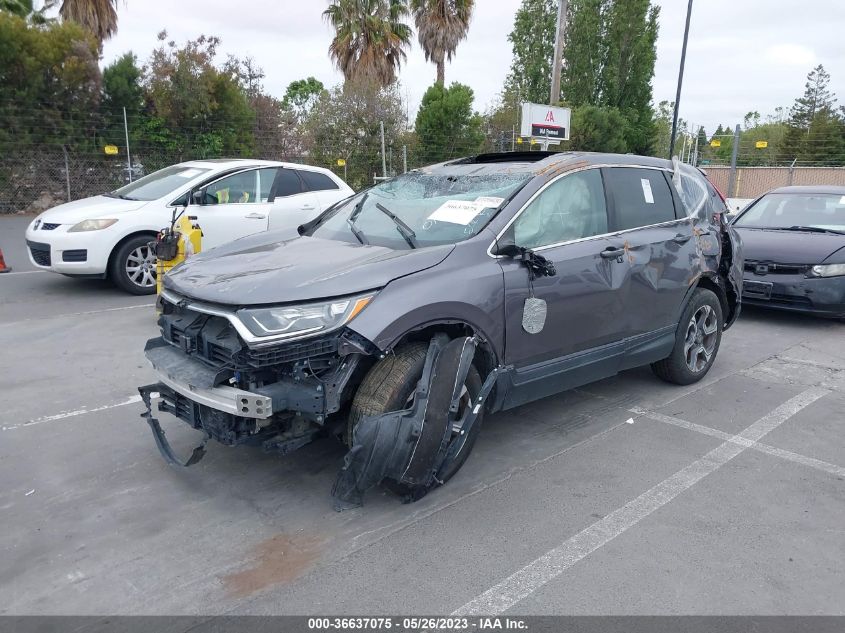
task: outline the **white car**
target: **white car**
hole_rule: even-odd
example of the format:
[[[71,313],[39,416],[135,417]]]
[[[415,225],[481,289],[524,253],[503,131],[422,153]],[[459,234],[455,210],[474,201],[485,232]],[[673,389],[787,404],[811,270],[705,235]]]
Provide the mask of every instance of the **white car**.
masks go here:
[[[353,194],[353,190],[330,170],[309,166],[264,160],[214,159],[187,162],[165,168],[109,193],[63,204],[43,212],[27,227],[26,236],[29,256],[35,266],[70,276],[109,278],[121,288],[133,294],[152,294],[155,290],[155,257],[148,244],[160,229],[169,225],[174,210],[189,205],[187,213],[196,217],[203,232],[202,249],[206,250],[237,238],[267,230],[282,230],[281,238],[295,237],[298,225],[309,221],[331,205]]]

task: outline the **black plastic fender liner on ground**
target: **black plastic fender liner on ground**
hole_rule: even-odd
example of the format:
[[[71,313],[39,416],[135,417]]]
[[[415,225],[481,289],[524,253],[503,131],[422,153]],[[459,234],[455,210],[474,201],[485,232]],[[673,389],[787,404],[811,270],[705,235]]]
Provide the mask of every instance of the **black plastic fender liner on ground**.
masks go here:
[[[363,418],[354,429],[353,446],[346,456],[332,490],[336,511],[362,506],[364,492],[387,478],[415,489],[414,498],[421,498],[427,490],[438,484],[437,475],[450,453],[452,430],[451,414],[457,412],[463,386],[472,363],[477,343],[475,338],[465,337],[449,341],[445,334],[432,338],[427,354],[422,375],[417,385],[412,406],[408,409]],[[477,398],[467,416],[463,419],[462,436],[466,436],[483,404],[483,398]],[[485,397],[490,393],[495,377],[495,371],[485,383],[479,395]]]

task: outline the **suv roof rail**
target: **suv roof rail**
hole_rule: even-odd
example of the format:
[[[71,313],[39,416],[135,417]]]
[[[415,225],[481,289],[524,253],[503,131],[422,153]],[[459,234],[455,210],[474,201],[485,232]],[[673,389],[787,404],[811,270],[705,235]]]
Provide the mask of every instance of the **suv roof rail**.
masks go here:
[[[562,154],[562,152],[544,151],[516,151],[512,152],[485,153],[456,160],[447,164],[479,164],[509,162],[538,162],[556,154]]]

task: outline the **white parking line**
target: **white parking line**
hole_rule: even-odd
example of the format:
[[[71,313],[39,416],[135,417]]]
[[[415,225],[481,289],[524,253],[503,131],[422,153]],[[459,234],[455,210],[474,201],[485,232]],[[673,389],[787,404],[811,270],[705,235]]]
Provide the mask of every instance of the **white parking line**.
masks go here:
[[[726,441],[736,442],[754,450],[813,468],[840,477],[845,476],[845,468],[820,460],[765,444],[753,442],[743,439],[738,439],[730,434],[716,429],[671,416],[654,412],[645,411],[639,408],[635,407],[628,410],[643,417],[700,433]]]
[[[6,325],[51,319],[61,318],[75,316],[83,316],[122,311],[131,310],[139,308],[147,308],[154,307],[156,303],[142,304],[109,308],[98,310],[69,313],[58,313],[15,321],[5,322]]]
[[[746,450],[743,441],[756,442],[799,411],[830,392],[825,389],[813,387],[790,399],[748,427],[730,441],[725,442],[702,457],[650,489],[624,506],[612,512],[454,611],[452,616],[475,615],[499,615],[533,593],[590,554],[626,531],[708,475],[712,473]]]
[[[123,401],[111,404],[90,408],[83,408],[43,417],[33,419],[23,423],[0,427],[0,431],[8,431],[35,425],[91,413],[97,412],[141,402],[141,395],[133,395]]]
[[[0,274],[0,279],[7,276],[24,274],[45,273],[50,271],[41,270],[21,271],[16,271],[12,270],[8,272]]]

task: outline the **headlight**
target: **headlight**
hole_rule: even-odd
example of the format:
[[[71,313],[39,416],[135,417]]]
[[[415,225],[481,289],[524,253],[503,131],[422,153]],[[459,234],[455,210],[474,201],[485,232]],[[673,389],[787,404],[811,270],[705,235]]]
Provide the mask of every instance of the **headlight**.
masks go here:
[[[110,227],[118,221],[117,219],[89,219],[80,222],[71,227],[67,232],[84,232],[104,229]]]
[[[314,334],[339,328],[360,313],[372,299],[374,295],[367,295],[309,304],[238,310],[237,315],[241,322],[257,337],[288,338]]]
[[[841,276],[845,275],[845,263],[841,264],[814,265],[811,269],[811,275],[817,277],[826,277]]]

